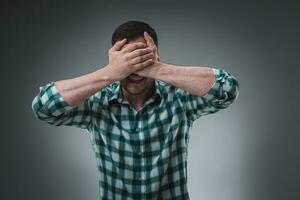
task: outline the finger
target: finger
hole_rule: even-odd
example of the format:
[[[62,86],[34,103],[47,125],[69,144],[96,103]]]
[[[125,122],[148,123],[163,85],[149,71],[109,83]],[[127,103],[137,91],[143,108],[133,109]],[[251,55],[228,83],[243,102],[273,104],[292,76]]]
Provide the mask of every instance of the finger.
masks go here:
[[[154,54],[153,53],[149,53],[142,56],[139,56],[135,58],[130,61],[130,65],[133,65],[144,62],[145,60],[152,59],[154,58]]]
[[[149,59],[141,63],[139,63],[135,65],[133,65],[134,71],[138,71],[148,66],[153,64],[154,63],[153,59]]]
[[[131,58],[131,59],[136,57],[141,56],[148,53],[152,52],[154,50],[150,47],[146,47],[148,48],[138,49],[135,50],[130,53],[129,54],[129,58]]]
[[[121,50],[122,46],[126,43],[127,39],[128,38],[124,38],[124,39],[118,41],[113,45],[112,49],[116,51],[117,51]]]
[[[147,45],[152,47],[156,45],[155,44],[153,39],[145,30],[144,33],[144,37],[146,41]]]
[[[140,42],[136,43],[133,43],[129,44],[121,50],[125,53],[131,52],[136,49],[141,48],[145,48],[148,46],[144,43]]]

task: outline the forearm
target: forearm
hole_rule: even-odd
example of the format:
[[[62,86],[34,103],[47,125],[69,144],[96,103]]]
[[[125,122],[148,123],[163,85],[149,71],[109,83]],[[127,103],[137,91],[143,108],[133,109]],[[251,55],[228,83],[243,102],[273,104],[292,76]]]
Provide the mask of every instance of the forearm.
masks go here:
[[[211,67],[207,67],[185,66],[181,66],[165,63],[160,63],[160,67],[156,68],[159,69],[154,73],[153,78],[160,80],[180,88],[193,94],[199,96],[206,94],[215,82],[215,76]]]
[[[56,87],[59,92],[64,99],[70,106],[74,107],[87,98],[104,88],[108,85],[113,82],[106,67],[104,67],[94,72],[86,74],[85,75],[70,79],[56,81],[55,84]]]

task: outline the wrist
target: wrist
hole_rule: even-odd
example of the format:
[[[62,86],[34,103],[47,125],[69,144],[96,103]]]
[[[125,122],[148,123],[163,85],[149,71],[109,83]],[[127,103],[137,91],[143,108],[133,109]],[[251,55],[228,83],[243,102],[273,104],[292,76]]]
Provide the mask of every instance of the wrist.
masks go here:
[[[157,63],[152,64],[155,66],[151,66],[152,68],[152,69],[148,71],[150,71],[148,75],[149,78],[158,79],[159,79],[161,69],[163,65],[164,64],[159,62]]]
[[[96,70],[98,71],[93,72],[93,75],[95,75],[97,81],[100,82],[104,82],[108,84],[108,85],[116,81],[112,75],[112,74],[109,67],[108,66],[107,64],[106,66],[102,67],[103,68]]]
[[[167,63],[163,63],[161,64],[155,79],[157,79],[172,85],[175,85],[178,80],[179,79],[177,78],[182,76],[182,71],[181,73],[180,68],[179,66]]]
[[[159,64],[158,62],[156,69],[153,74],[153,78],[156,79],[163,80],[165,76],[169,75],[169,73],[171,65],[169,64],[160,62]]]

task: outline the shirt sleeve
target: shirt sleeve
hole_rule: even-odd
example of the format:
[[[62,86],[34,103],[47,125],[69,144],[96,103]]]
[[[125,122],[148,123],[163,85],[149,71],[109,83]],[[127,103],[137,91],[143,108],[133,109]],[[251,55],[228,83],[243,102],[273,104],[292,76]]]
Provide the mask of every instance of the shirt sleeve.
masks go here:
[[[215,113],[220,110],[226,108],[236,100],[239,94],[239,84],[236,78],[231,74],[222,69],[216,67],[212,67],[214,74],[216,79],[209,91],[205,94],[201,96],[194,95],[190,93],[179,88],[177,89],[177,93],[183,100],[187,116],[187,118],[193,121],[201,117],[202,116],[210,114]]]
[[[32,102],[32,109],[35,117],[50,124],[57,126],[64,125],[68,126],[72,126],[84,129],[88,129],[91,124],[92,120],[92,97],[86,99],[78,105],[76,107],[72,107],[66,102],[58,91],[53,81],[40,88],[40,92],[35,97]]]

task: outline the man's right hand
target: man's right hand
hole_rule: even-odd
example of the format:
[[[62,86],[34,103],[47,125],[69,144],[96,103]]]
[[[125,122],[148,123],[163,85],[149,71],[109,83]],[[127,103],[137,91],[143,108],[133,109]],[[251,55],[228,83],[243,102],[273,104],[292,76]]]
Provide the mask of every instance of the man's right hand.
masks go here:
[[[126,44],[128,45],[122,49],[128,39],[124,39],[119,41],[115,43],[113,47],[109,49],[108,54],[109,52],[109,64],[106,66],[110,73],[110,78],[114,81],[121,80],[125,78],[131,74],[150,65],[154,62],[154,58],[153,49],[152,49],[142,42]]]

